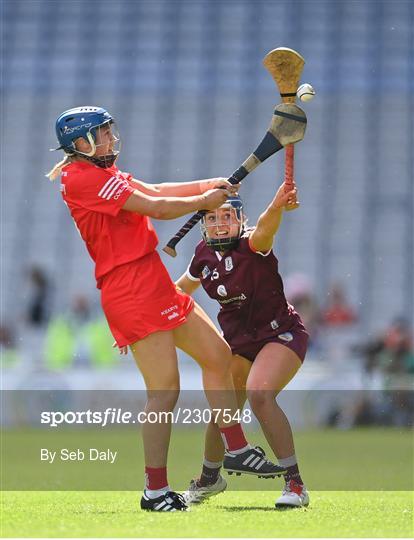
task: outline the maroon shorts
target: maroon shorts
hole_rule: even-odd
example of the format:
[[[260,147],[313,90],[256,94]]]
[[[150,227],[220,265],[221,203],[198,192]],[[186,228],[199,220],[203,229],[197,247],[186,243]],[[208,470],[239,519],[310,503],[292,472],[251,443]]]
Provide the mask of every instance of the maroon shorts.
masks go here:
[[[186,294],[177,290],[159,256],[156,251],[141,258],[117,267],[102,278],[101,295],[102,306],[111,331],[119,347],[130,345],[154,332],[170,330],[186,322],[188,315],[194,307],[194,300]]]
[[[253,362],[260,351],[268,343],[278,343],[283,345],[294,351],[301,361],[303,363],[306,354],[309,336],[302,324],[297,324],[288,331],[280,334],[249,342],[244,345],[240,345],[232,348],[232,353],[240,355]]]

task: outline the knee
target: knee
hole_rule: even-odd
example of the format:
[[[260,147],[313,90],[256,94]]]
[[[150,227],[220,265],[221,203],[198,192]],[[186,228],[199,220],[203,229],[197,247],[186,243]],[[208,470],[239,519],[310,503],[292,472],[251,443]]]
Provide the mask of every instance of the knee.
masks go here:
[[[273,406],[276,404],[275,399],[275,392],[266,388],[251,388],[247,387],[246,391],[248,400],[251,407],[256,416],[260,416],[268,410],[269,405]]]
[[[161,390],[147,390],[147,408],[151,410],[172,411],[177,403],[180,391],[179,384],[175,384]]]
[[[223,342],[220,346],[215,349],[210,354],[205,365],[205,369],[212,371],[216,373],[225,375],[231,373],[232,365],[232,353],[230,348],[227,343]]]

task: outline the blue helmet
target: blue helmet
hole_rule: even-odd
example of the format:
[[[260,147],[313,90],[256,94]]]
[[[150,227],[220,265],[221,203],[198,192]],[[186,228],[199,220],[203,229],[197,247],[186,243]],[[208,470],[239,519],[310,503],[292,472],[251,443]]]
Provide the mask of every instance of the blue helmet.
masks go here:
[[[96,130],[101,126],[114,123],[113,117],[103,108],[91,106],[83,106],[70,109],[62,113],[56,121],[56,134],[60,145],[56,150],[61,149],[70,155],[79,154],[89,159],[96,164],[102,167],[109,166],[113,164],[119,153],[119,151],[100,158],[93,158],[96,150]],[[92,147],[92,151],[88,154],[77,151],[74,141],[80,137],[84,138]]]
[[[220,225],[219,223],[210,226],[206,221],[207,214],[211,214],[211,212],[207,212],[203,217],[201,221],[201,230],[204,241],[208,246],[217,251],[225,251],[236,247],[240,238],[244,232],[245,224],[246,221],[243,210],[243,202],[239,195],[235,195],[228,198],[224,204],[219,208],[233,208],[235,211],[238,226],[238,232],[236,236],[217,238],[211,238],[208,232],[208,227],[216,227]]]

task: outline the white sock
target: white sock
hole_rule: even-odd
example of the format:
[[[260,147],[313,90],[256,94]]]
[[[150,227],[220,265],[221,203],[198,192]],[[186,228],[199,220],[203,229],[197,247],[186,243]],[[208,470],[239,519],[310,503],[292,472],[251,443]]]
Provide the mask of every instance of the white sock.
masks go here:
[[[296,465],[297,463],[296,455],[294,453],[292,456],[285,458],[278,458],[278,462],[281,467],[290,467]]]
[[[248,450],[252,449],[252,446],[249,444],[247,444],[247,445],[239,449],[235,450],[228,450],[227,448],[226,452],[229,453],[236,455],[241,454],[247,451]]]
[[[222,467],[223,463],[223,461],[215,462],[210,461],[205,458],[204,457],[203,464],[203,465],[211,469],[218,469]]]
[[[170,490],[169,486],[168,485],[163,488],[157,490],[153,490],[145,489],[145,493],[148,498],[153,499],[157,498],[163,495]]]

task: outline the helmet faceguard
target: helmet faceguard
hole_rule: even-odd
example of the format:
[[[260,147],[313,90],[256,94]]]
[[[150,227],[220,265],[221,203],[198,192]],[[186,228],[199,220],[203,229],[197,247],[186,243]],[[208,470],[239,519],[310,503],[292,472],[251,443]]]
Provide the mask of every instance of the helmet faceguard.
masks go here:
[[[232,196],[221,206],[216,210],[207,212],[203,217],[201,221],[201,230],[204,241],[208,246],[217,251],[225,251],[236,247],[244,231],[245,219],[243,211],[243,203],[240,197],[236,196]],[[229,229],[235,229],[237,224],[237,233]],[[228,214],[224,211],[228,209]]]
[[[103,168],[111,167],[116,160],[120,152],[121,143],[118,129],[114,121],[112,120],[99,125],[91,127],[89,131],[86,134],[86,139],[91,146],[91,151],[87,153],[82,152],[78,150],[74,152],[88,159],[96,165]],[[109,143],[98,143],[101,139],[100,132],[109,126],[110,126],[111,144],[111,150],[110,152],[100,156],[95,155],[100,146],[106,145]]]
[[[75,155],[79,155],[89,160],[99,167],[106,168],[112,166],[119,154],[120,150],[120,137],[114,121],[112,117],[105,109],[96,107],[79,107],[63,112],[56,121],[56,133],[60,146],[55,150],[62,149],[70,156]],[[108,142],[101,142],[101,130],[108,128],[106,127],[110,126],[111,139],[110,152],[104,155],[96,156],[97,149],[103,145],[108,145]],[[90,152],[82,152],[76,147],[75,140],[82,138],[91,146]]]

